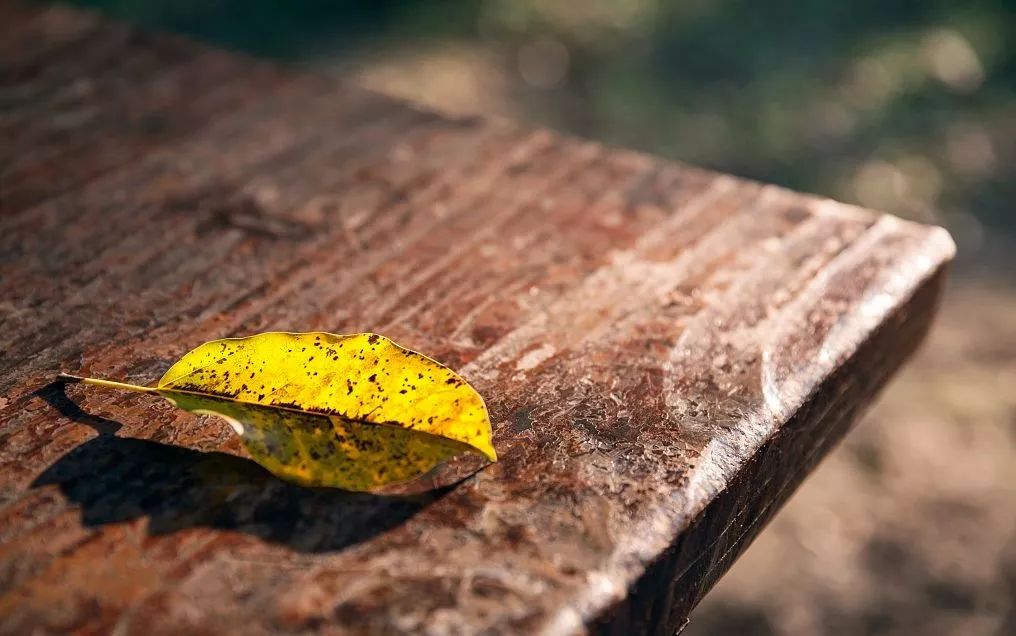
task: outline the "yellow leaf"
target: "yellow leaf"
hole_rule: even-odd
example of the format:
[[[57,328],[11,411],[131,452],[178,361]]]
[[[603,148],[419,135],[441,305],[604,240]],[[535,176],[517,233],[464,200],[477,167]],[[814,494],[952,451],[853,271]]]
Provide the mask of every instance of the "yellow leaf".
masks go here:
[[[62,376],[65,380],[115,388],[158,393],[179,407],[198,414],[214,414],[227,420],[238,433],[252,458],[280,477],[306,485],[319,485],[366,491],[411,479],[428,471],[450,457],[469,450],[496,462],[486,407],[480,395],[452,370],[418,353],[400,347],[387,338],[374,334],[337,335],[326,333],[292,333],[273,332],[208,342],[187,353],[165,373],[156,387],[141,387],[103,380]]]

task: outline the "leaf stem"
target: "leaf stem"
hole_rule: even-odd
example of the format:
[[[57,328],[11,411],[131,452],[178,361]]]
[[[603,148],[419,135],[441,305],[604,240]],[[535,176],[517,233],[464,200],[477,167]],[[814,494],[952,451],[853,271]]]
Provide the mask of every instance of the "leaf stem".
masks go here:
[[[108,388],[129,391],[147,393],[153,393],[157,392],[157,388],[136,385],[101,379],[76,376],[68,374],[61,373],[57,375],[57,380],[64,383],[81,383]]]

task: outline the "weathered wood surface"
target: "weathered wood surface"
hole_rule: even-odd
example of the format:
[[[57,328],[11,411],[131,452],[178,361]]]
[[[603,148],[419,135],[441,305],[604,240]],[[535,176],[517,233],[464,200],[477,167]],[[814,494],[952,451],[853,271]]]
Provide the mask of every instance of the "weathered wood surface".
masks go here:
[[[146,633],[281,632],[571,633],[583,630],[671,633],[924,336],[953,247],[945,232],[836,203],[502,122],[442,117],[325,79],[123,27],[72,10],[0,7],[0,76],[2,80],[0,219],[2,373],[0,383],[0,632]],[[228,426],[175,411],[159,400],[49,384],[58,370],[152,382],[179,354],[208,339],[275,329],[382,332],[461,371],[489,401],[500,461],[454,489],[417,497],[379,497],[293,487],[246,461]]]

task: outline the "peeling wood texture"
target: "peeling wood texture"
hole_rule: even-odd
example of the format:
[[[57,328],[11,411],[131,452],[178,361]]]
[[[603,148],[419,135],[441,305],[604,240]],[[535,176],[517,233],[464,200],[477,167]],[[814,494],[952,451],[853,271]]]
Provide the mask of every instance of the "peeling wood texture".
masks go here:
[[[112,23],[70,9],[0,6],[0,128],[0,322],[0,632],[244,633],[481,633],[672,632],[919,343],[931,319],[953,245],[946,233],[846,205],[503,122],[443,117],[326,79]],[[150,397],[51,385],[58,370],[150,384],[182,353],[205,340],[270,330],[383,333],[460,371],[488,400],[500,461],[454,488],[413,495],[373,496],[299,487],[276,480],[246,458],[228,425],[188,415]]]

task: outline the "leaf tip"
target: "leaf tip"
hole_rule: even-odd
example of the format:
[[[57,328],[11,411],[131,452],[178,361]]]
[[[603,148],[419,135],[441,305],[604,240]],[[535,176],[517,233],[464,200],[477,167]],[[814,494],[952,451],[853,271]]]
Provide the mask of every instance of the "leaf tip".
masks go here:
[[[496,463],[498,459],[496,451],[491,443],[488,443],[475,447],[478,453],[482,455],[492,463]]]

